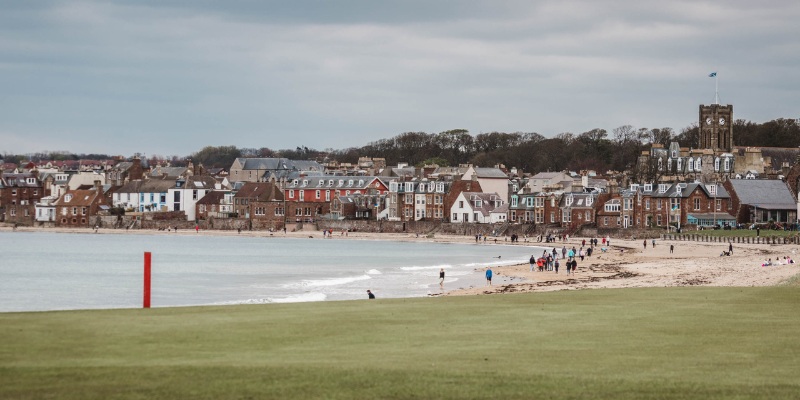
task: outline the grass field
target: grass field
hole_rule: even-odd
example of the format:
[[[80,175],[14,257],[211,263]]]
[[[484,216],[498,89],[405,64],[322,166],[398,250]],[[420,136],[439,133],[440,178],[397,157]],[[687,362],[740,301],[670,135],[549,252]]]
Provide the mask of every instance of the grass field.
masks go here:
[[[797,285],[763,288],[666,288],[568,291],[545,293],[437,298],[396,299],[243,306],[0,314],[0,399],[244,399],[289,398],[360,399],[537,398],[654,399],[692,398],[701,399],[796,399],[800,394],[800,292]]]

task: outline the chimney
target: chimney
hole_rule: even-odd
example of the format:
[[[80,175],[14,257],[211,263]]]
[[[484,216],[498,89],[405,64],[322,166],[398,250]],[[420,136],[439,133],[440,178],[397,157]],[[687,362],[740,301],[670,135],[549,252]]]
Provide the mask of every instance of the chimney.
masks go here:
[[[103,186],[100,180],[94,180],[94,187],[97,192],[102,195],[103,193]]]

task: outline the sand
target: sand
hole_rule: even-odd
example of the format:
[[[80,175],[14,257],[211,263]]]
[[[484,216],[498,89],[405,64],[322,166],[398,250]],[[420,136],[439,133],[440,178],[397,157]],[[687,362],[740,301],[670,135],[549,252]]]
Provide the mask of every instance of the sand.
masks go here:
[[[529,263],[491,268],[494,273],[493,284],[464,288],[446,288],[440,295],[467,295],[604,288],[691,286],[720,286],[741,287],[777,285],[800,273],[800,245],[734,244],[732,256],[720,256],[721,252],[728,250],[728,243],[695,242],[656,240],[657,246],[653,249],[650,241],[645,249],[641,240],[626,240],[613,238],[612,245],[605,254],[598,250],[582,262],[578,260],[578,273],[567,275],[563,262],[558,274],[552,271],[529,272]],[[149,230],[100,229],[95,233],[93,229],[79,228],[41,228],[19,227],[16,232],[48,232],[98,234],[197,235],[313,238],[324,239],[321,231],[278,232],[258,231],[231,231],[182,229],[177,232]],[[393,233],[334,232],[330,240],[380,240],[455,243],[475,243],[474,236],[462,236],[437,234],[432,238],[412,233]],[[559,249],[563,246],[580,248],[583,237],[574,237],[565,242],[551,244],[519,242],[514,246],[551,246]],[[797,259],[795,264],[776,263],[786,256]],[[512,245],[508,239],[498,238],[496,245]],[[495,246],[494,238],[478,245]],[[761,266],[768,258],[773,260],[773,266]],[[13,228],[0,226],[1,232],[11,232]],[[542,252],[532,249],[531,253],[538,257]],[[438,276],[432,276],[432,281],[438,282]],[[674,245],[674,252],[670,254],[670,245]]]

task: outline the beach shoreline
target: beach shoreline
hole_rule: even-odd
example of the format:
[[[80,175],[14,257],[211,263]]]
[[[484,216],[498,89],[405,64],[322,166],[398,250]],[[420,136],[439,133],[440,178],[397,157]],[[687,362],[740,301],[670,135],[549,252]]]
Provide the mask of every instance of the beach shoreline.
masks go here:
[[[700,242],[656,240],[657,247],[653,248],[651,240],[643,247],[643,241],[614,238],[606,253],[597,249],[593,255],[578,262],[577,273],[568,275],[563,264],[559,272],[549,271],[540,272],[535,268],[531,273],[528,263],[502,266],[491,266],[494,273],[493,284],[456,288],[444,287],[442,291],[430,296],[452,296],[612,288],[694,286],[721,286],[740,287],[777,285],[800,273],[800,263],[786,264],[783,257],[800,257],[800,245],[783,244],[777,245],[734,243],[732,256],[720,256],[722,252],[728,250],[730,244],[722,242]],[[533,241],[512,242],[506,237],[490,238],[476,242],[474,236],[464,236],[436,234],[431,237],[407,233],[335,232],[326,239],[321,231],[274,232],[264,231],[206,230],[182,229],[177,231],[106,229],[98,229],[97,233],[92,229],[18,227],[14,233],[47,232],[65,234],[179,235],[230,236],[292,238],[310,238],[326,240],[379,240],[405,242],[448,243],[474,244],[484,246],[506,245],[531,247],[532,256],[541,257],[541,248],[556,248],[560,251],[562,247],[579,249],[585,237],[575,237],[553,243],[540,243]],[[12,227],[0,227],[0,232],[12,232]],[[772,259],[774,265],[763,267],[763,262]],[[487,268],[479,268],[476,272],[481,273]],[[437,281],[438,276],[431,276],[432,281]],[[670,252],[670,246],[674,246],[674,252]]]

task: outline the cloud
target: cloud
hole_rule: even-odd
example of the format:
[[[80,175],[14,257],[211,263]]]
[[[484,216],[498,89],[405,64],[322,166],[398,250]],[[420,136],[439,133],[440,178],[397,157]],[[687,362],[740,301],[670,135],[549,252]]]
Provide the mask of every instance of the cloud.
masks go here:
[[[610,130],[624,124],[679,129],[695,121],[697,105],[714,99],[713,82],[706,74],[718,70],[722,100],[736,104],[737,115],[758,121],[793,116],[792,100],[800,89],[797,68],[800,6],[791,1],[756,4],[749,2],[628,2],[606,1],[536,2],[513,1],[377,2],[368,1],[232,2],[191,1],[103,2],[82,1],[4,5],[0,18],[0,84],[9,89],[0,95],[0,131],[34,134],[46,143],[9,139],[17,152],[37,151],[59,142],[66,131],[76,140],[72,151],[84,152],[79,143],[101,138],[95,151],[129,154],[136,152],[185,155],[208,145],[285,148],[301,145],[322,149],[355,146],[408,131],[440,131],[463,126],[475,134],[489,130],[534,131],[550,136],[565,131],[580,132],[599,127]]]

